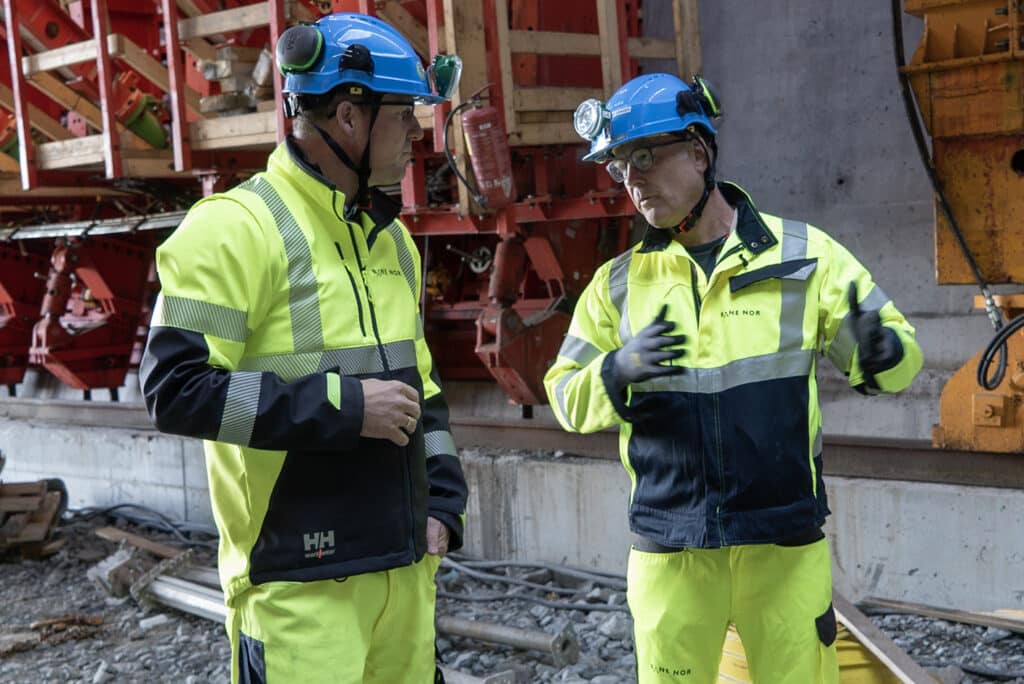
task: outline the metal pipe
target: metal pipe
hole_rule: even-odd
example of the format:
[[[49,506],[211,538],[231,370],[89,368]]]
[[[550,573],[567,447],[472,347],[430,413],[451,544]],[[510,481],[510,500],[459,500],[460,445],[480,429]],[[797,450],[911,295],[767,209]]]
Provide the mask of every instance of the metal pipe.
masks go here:
[[[447,634],[507,645],[522,649],[541,651],[551,654],[557,668],[576,663],[579,655],[578,643],[574,633],[569,626],[556,634],[539,631],[521,629],[490,623],[446,616],[437,616],[436,621],[437,630]]]
[[[222,622],[226,620],[227,612],[221,592],[179,579],[160,575],[144,590],[144,598],[197,616],[216,621]]]

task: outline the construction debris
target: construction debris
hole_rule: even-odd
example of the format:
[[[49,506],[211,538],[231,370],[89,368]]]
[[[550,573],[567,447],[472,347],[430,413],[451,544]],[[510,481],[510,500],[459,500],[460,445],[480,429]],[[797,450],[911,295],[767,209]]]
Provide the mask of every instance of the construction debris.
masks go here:
[[[437,630],[442,633],[512,646],[520,649],[540,651],[551,655],[555,665],[561,667],[577,663],[579,656],[579,648],[575,633],[567,626],[556,634],[541,631],[521,629],[493,623],[439,615],[436,619]]]
[[[67,492],[63,481],[56,478],[25,483],[0,483],[0,557],[17,550],[23,558],[42,558],[53,554],[63,546],[66,540],[53,535],[67,504]],[[0,472],[5,461],[0,453]]]

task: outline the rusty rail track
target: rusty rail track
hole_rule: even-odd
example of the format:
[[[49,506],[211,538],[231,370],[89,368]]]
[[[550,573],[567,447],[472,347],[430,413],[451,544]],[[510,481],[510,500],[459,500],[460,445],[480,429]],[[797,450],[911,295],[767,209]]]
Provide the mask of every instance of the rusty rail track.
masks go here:
[[[1000,488],[1024,489],[1024,454],[952,451],[936,449],[924,440],[903,440],[833,436],[826,435],[824,439],[825,475],[833,476]],[[618,432],[604,431],[588,435],[566,433],[550,420],[497,419],[466,416],[452,411],[452,428],[458,445],[505,449],[553,451],[593,458],[618,459]],[[150,421],[141,405],[116,403],[26,399],[0,399],[0,419],[107,429],[154,430]]]

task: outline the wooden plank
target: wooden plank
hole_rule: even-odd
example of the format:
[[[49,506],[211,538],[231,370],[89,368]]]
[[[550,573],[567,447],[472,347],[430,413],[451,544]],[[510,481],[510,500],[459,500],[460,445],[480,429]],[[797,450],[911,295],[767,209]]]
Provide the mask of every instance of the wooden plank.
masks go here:
[[[40,170],[50,170],[104,164],[103,137],[100,133],[68,140],[40,144],[37,149],[37,162]]]
[[[247,147],[273,147],[276,143],[276,110],[266,111],[201,121],[190,124],[190,135],[193,150],[208,150]]]
[[[101,538],[110,541],[119,542],[124,541],[135,547],[149,552],[159,557],[167,559],[176,557],[182,552],[178,549],[117,528],[108,526],[95,530],[95,534]]]
[[[179,40],[185,40],[267,26],[269,21],[269,11],[266,1],[254,4],[179,20]]]
[[[853,634],[855,638],[873,654],[904,684],[928,684],[934,681],[930,674],[914,661],[883,632],[877,627],[857,608],[837,592],[833,591],[833,606],[837,619]]]
[[[675,33],[675,46],[678,75],[688,82],[693,75],[701,73],[702,67],[702,56],[699,20],[698,0],[673,0],[673,13]]]
[[[599,55],[601,51],[601,43],[598,35],[592,34],[561,32],[510,30],[508,43],[512,53],[542,54],[551,55]]]
[[[68,44],[62,47],[33,54],[22,57],[22,71],[27,77],[42,71],[49,71],[76,64],[92,61],[96,60],[96,44],[94,38],[77,43]]]
[[[0,497],[15,496],[41,496],[45,494],[47,487],[46,483],[38,480],[37,482],[0,484]]]
[[[377,12],[379,16],[390,24],[405,36],[419,56],[428,62],[432,56],[429,50],[427,27],[421,23],[398,2],[394,0],[390,0],[377,8]]]
[[[52,140],[65,140],[72,137],[69,131],[63,127],[58,122],[30,102],[28,106],[31,126]],[[14,111],[13,93],[9,87],[4,84],[0,83],[0,103],[12,111]]]
[[[1024,620],[1020,620],[988,613],[979,613],[939,607],[923,604],[870,597],[863,600],[860,604],[867,608],[883,610],[891,612],[910,614],[941,619],[958,623],[992,627],[1024,635]]]
[[[645,37],[631,37],[627,39],[627,46],[630,57],[638,59],[674,59],[676,55],[676,42],[674,41]]]
[[[119,58],[148,80],[165,92],[170,92],[170,83],[167,69],[127,37],[119,34],[113,34],[108,37],[108,45],[111,55]],[[185,84],[184,89],[186,106],[189,112],[197,117],[202,118],[199,106],[199,94]]]
[[[20,162],[14,159],[5,154],[0,153],[0,172],[20,174]],[[20,181],[19,186],[20,188]]]
[[[60,79],[46,72],[38,72],[31,77],[32,84],[41,91],[66,108],[76,111],[91,125],[95,128],[102,128],[102,118],[99,108],[87,99],[64,84]],[[126,128],[123,124],[117,123],[118,129],[122,142],[126,142],[129,146],[141,149],[152,149],[147,143]]]
[[[506,133],[515,133],[518,129],[518,123],[516,113],[517,108],[513,100],[513,94],[515,90],[511,54],[512,54],[510,40],[508,0],[495,0],[495,7],[497,22],[497,37],[499,56],[501,87]]]
[[[11,512],[28,512],[37,510],[41,505],[43,500],[42,496],[4,496],[0,493],[0,513]]]
[[[451,52],[460,56],[463,62],[463,70],[457,93],[452,98],[452,108],[456,107],[470,95],[484,86],[488,81],[486,68],[487,64],[482,3],[462,0],[444,0],[443,9],[446,44]],[[469,163],[460,117],[455,117],[452,126],[452,136],[455,158],[462,174],[474,184],[472,169]],[[475,214],[482,213],[463,184],[458,183],[459,213],[463,215],[469,213]]]
[[[204,61],[214,60],[216,57],[216,52],[213,46],[205,40],[200,38],[193,38],[183,41],[179,40],[183,49],[197,59]]]
[[[519,111],[573,111],[580,103],[589,98],[602,98],[603,94],[600,88],[525,87],[515,89],[514,98],[515,109]]]
[[[598,17],[600,54],[605,101],[622,85],[622,65],[619,44],[619,28],[618,15],[615,0],[596,0]]]
[[[509,142],[510,146],[573,144],[581,144],[585,143],[575,131],[571,120],[566,123],[520,123],[519,130],[514,136],[509,136]]]

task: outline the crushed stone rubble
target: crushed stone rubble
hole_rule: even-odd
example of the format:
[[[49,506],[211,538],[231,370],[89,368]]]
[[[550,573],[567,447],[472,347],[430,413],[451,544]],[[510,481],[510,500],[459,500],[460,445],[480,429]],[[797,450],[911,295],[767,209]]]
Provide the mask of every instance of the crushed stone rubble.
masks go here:
[[[57,554],[42,560],[0,559],[0,683],[40,683],[165,682],[177,684],[219,684],[229,682],[229,646],[222,624],[167,608],[143,609],[129,597],[113,598],[86,576],[89,569],[118,550],[118,544],[95,537],[92,530],[110,523],[105,519],[65,521],[60,531],[69,541]],[[475,561],[455,555],[445,561],[437,577],[439,615],[552,635],[568,634],[579,650],[574,662],[561,662],[551,651],[531,650],[439,632],[438,644],[443,666],[482,679],[504,673],[505,680],[525,684],[553,682],[619,684],[637,681],[630,621],[623,577],[550,565]],[[872,621],[945,684],[986,684],[990,682],[1024,683],[1024,637],[994,628],[965,625],[911,615],[871,615]],[[116,525],[165,544],[173,544],[174,536],[116,520]],[[194,550],[200,562],[212,565],[215,553],[207,548]]]

